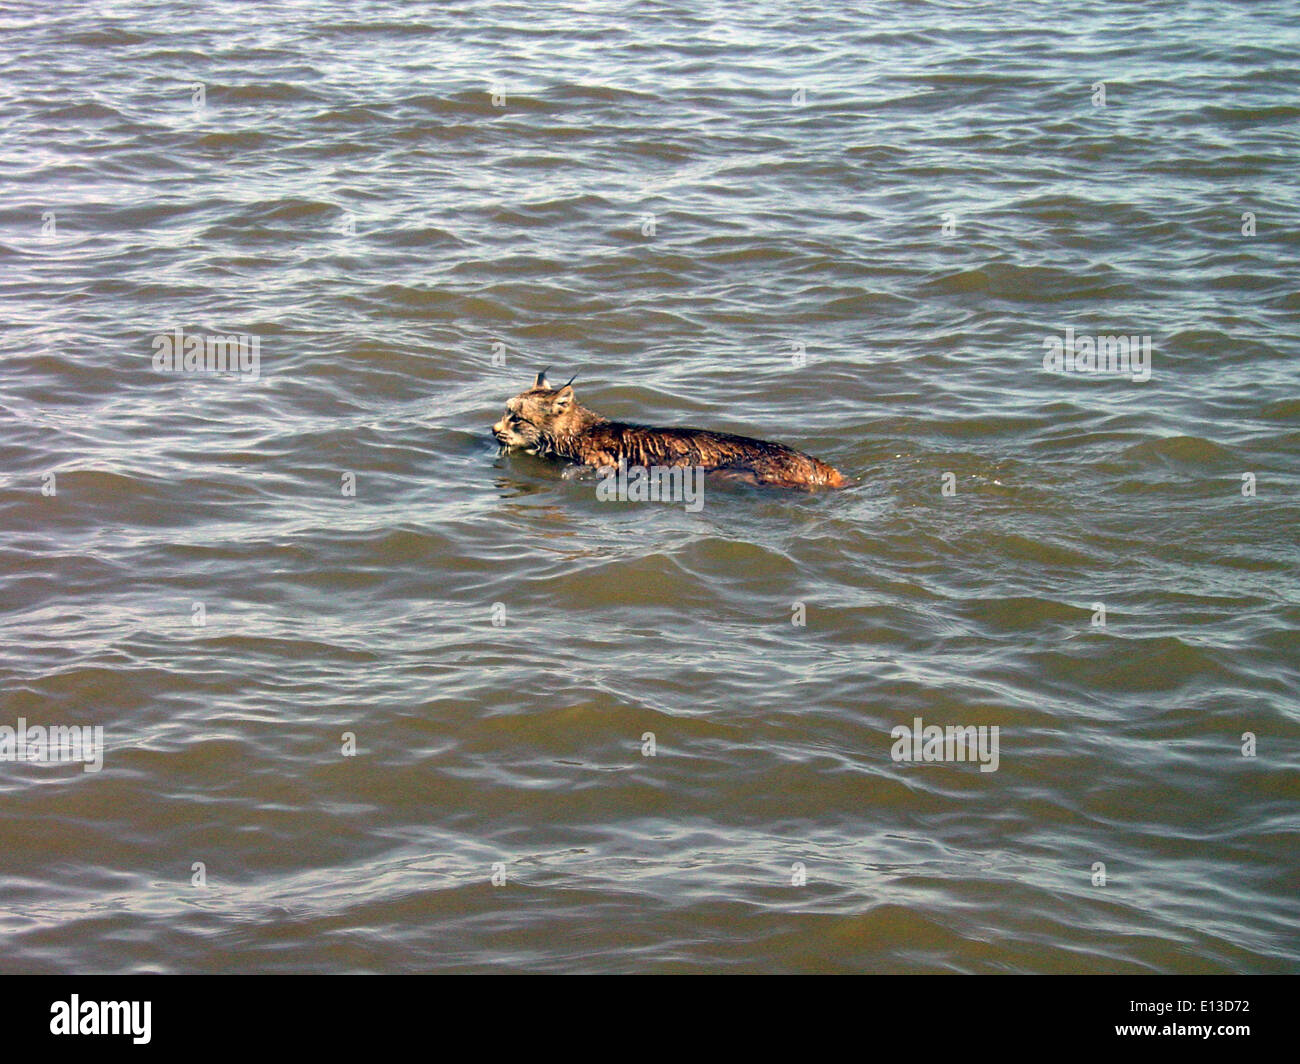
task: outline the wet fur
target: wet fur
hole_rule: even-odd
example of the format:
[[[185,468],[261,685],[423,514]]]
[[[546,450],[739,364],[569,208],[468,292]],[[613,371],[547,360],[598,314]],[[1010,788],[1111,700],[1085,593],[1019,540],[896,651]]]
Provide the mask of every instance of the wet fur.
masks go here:
[[[852,482],[828,464],[781,444],[738,435],[688,428],[662,428],[609,420],[579,405],[570,384],[558,389],[551,388],[541,373],[533,387],[508,401],[506,414],[493,428],[493,435],[504,449],[557,458],[587,466],[700,467],[758,484],[803,488],[843,487]]]

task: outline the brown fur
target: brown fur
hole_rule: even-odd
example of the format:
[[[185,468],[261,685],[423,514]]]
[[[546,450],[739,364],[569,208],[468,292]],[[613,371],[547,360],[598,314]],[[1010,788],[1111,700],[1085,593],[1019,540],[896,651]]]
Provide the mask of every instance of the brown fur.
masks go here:
[[[506,414],[491,430],[504,449],[563,459],[587,466],[702,467],[761,484],[803,488],[847,486],[852,482],[826,463],[780,444],[737,435],[689,428],[662,428],[612,421],[584,408],[576,400],[572,387],[551,388],[541,372],[533,387],[508,401]]]

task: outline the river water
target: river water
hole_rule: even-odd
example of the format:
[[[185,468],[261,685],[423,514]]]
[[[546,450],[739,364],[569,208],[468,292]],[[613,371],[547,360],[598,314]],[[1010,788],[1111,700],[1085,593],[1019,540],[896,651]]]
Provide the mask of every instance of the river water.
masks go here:
[[[421,971],[1298,972],[1299,596],[1300,35],[1291,4],[1258,2],[968,3],[204,4],[11,4],[0,13],[0,724],[14,735],[0,770],[0,970],[35,972]],[[709,484],[701,505],[601,501],[589,481],[533,457],[499,456],[487,428],[543,366],[606,416],[759,435],[809,451],[855,478],[852,489],[808,494]],[[21,728],[102,728],[102,764],[16,759]],[[186,372],[156,357],[180,335],[246,337],[243,373]],[[997,761],[905,760],[917,722],[997,737]],[[1127,372],[1100,373],[1063,355],[1122,348]]]

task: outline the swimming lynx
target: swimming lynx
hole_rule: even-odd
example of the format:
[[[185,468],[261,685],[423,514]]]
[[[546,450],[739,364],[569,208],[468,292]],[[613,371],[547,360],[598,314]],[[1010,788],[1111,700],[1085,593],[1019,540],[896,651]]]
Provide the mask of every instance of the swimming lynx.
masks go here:
[[[508,401],[506,414],[491,430],[505,451],[518,451],[595,467],[698,467],[756,484],[806,488],[847,486],[852,482],[826,463],[780,444],[732,434],[685,428],[661,428],[609,420],[578,404],[571,383],[552,389],[542,371],[531,388]]]

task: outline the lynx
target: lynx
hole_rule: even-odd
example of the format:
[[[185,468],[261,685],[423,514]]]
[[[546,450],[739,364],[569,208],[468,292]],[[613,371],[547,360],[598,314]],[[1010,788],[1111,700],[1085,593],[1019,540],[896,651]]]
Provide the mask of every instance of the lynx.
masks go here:
[[[579,405],[571,381],[558,389],[551,387],[542,370],[532,387],[507,402],[505,415],[491,429],[503,452],[519,451],[593,467],[699,467],[754,484],[806,489],[847,486],[852,482],[828,464],[784,445],[738,435],[691,428],[663,428],[613,421]]]

